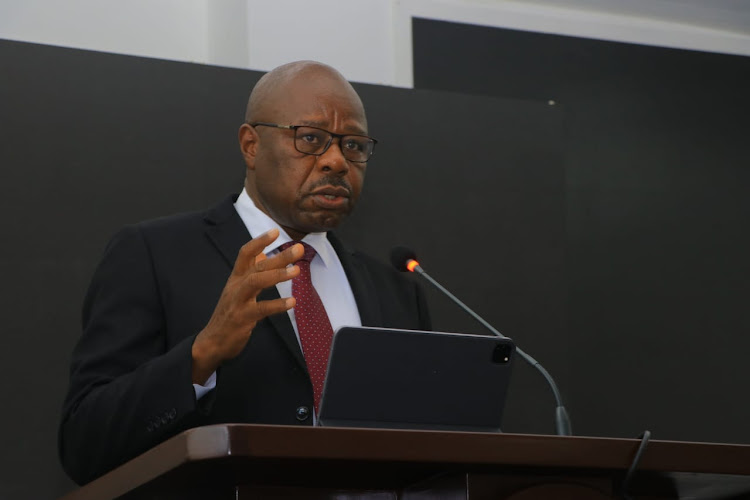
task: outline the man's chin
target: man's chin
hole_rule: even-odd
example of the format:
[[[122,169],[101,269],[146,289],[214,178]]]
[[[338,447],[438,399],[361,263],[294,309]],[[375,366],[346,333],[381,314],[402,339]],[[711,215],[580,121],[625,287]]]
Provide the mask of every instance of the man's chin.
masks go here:
[[[321,218],[319,225],[319,231],[327,231],[332,230],[336,228],[341,224],[348,214],[337,214],[333,215],[328,215]]]
[[[319,212],[315,214],[310,219],[306,225],[307,231],[304,232],[326,232],[334,229],[340,225],[349,214],[349,212],[338,212],[326,211],[324,212]]]

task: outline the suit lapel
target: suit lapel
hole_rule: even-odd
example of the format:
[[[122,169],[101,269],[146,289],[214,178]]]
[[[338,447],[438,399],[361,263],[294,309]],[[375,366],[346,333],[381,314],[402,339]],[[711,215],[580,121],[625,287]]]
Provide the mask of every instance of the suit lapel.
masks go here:
[[[276,332],[281,338],[295,359],[304,370],[307,370],[307,366],[297,337],[288,314],[288,312],[277,314],[267,317],[267,321],[272,325]],[[270,300],[280,298],[277,288],[275,286],[263,290],[258,296],[258,300]]]
[[[233,206],[236,195],[229,197],[208,212],[204,218],[207,226],[206,233],[228,265],[231,270],[242,246],[252,239],[245,225]],[[267,320],[267,324],[271,325],[275,333],[279,335],[293,356],[302,367],[306,370],[306,364],[288,314],[284,313],[271,316]],[[262,291],[258,296],[258,300],[270,300],[280,298],[276,287],[271,287]],[[256,328],[261,326],[264,322],[260,322]]]
[[[233,268],[239,251],[244,244],[251,240],[250,234],[233,206],[236,196],[230,196],[208,212],[204,218],[207,227],[206,232],[209,238],[224,258],[231,270]]]
[[[328,237],[341,262],[356,301],[361,321],[363,326],[382,326],[382,314],[379,300],[369,273],[367,269],[357,254],[352,252],[339,240],[333,234],[329,232]]]

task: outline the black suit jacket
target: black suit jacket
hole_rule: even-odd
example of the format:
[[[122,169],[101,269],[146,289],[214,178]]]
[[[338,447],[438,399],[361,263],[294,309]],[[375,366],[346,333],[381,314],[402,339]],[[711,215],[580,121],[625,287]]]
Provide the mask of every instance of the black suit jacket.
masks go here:
[[[59,451],[65,471],[78,483],[85,483],[175,434],[194,426],[228,422],[311,425],[312,418],[300,419],[299,407],[313,408],[312,387],[297,339],[287,314],[274,315],[257,324],[243,353],[218,368],[216,389],[197,402],[191,380],[191,347],[195,337],[206,325],[219,298],[241,246],[251,238],[233,206],[235,195],[207,212],[173,216],[126,227],[112,239],[92,279],[83,307],[83,334],[72,355],[70,389],[64,404],[59,434]],[[358,252],[350,252],[330,233],[329,238],[341,261],[355,297],[363,325],[413,329],[431,328],[424,298],[418,286],[394,270]],[[262,292],[260,300],[279,297],[275,286]]]

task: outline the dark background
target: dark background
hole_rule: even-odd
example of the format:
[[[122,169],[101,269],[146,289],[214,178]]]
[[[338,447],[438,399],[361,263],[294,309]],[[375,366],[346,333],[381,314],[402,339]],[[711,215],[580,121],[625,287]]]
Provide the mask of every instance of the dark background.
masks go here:
[[[565,357],[568,377],[564,386],[576,433],[632,437],[649,428],[656,438],[750,443],[750,404],[746,395],[750,377],[746,354],[750,347],[750,232],[750,155],[747,148],[750,135],[750,58],[582,39],[417,19],[413,23],[415,87],[541,102],[552,100],[564,106],[565,256],[564,300],[567,320],[561,332],[565,351],[550,354]],[[515,338],[534,352],[545,349],[536,331]],[[494,324],[508,324],[498,314]],[[546,307],[534,312],[546,315]]]
[[[750,212],[746,140],[750,107],[744,94],[750,74],[748,58],[735,57],[414,20],[415,90],[357,85],[368,110],[371,133],[382,142],[368,168],[366,188],[356,214],[339,231],[345,240],[385,261],[391,245],[415,246],[426,270],[542,362],[559,381],[576,435],[634,436],[648,427],[658,438],[749,443],[746,351],[749,238],[744,226]],[[3,386],[0,498],[52,498],[72,488],[56,461],[56,426],[67,383],[67,360],[79,332],[80,301],[106,240],[123,224],[170,213],[206,208],[240,187],[245,170],[235,142],[247,95],[260,73],[0,41],[0,196],[5,238],[0,250]],[[553,433],[553,403],[541,377],[519,362],[515,370],[504,428],[510,432]],[[482,332],[481,328],[433,292],[430,297],[437,329]]]

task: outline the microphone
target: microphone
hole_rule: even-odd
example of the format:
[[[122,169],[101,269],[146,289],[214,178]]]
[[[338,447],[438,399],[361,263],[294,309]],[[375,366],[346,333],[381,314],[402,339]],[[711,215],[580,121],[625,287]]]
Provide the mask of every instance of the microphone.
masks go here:
[[[399,246],[391,249],[391,264],[400,271],[415,272],[448,297],[460,307],[495,335],[501,338],[507,338],[435,280],[421,268],[416,258],[416,253],[411,249]],[[549,372],[535,359],[516,346],[516,351],[524,360],[535,368],[543,375],[551,389],[557,405],[555,417],[557,435],[566,436],[571,435],[571,425],[567,411],[564,406],[558,387]]]

